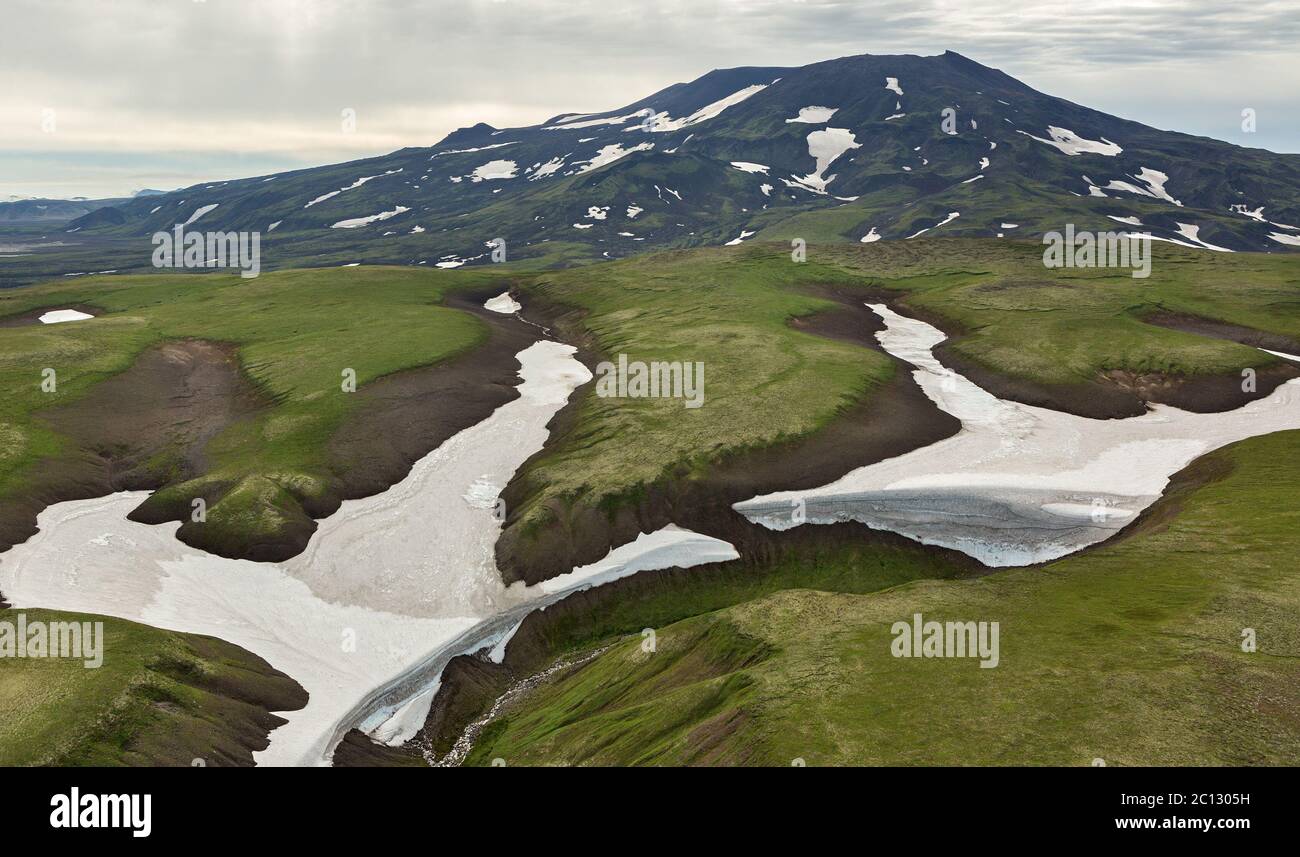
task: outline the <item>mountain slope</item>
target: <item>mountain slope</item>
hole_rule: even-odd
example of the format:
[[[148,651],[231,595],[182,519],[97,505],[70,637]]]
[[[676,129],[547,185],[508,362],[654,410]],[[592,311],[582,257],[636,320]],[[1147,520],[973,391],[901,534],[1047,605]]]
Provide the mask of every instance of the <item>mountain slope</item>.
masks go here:
[[[453,267],[490,261],[489,241],[504,237],[511,258],[582,259],[624,256],[644,249],[719,244],[756,237],[819,240],[905,239],[915,235],[1022,236],[1063,229],[1143,229],[1162,239],[1208,249],[1287,251],[1300,247],[1300,158],[1146,127],[1043,94],[992,68],[950,52],[937,56],[857,56],[795,68],[750,67],[713,72],[605,114],[562,115],[530,128],[499,129],[483,124],[456,131],[434,147],[406,149],[362,161],[191,188],[129,201],[70,222],[65,230],[122,240],[119,270],[149,267],[149,235],[189,221],[194,229],[262,231],[264,266],[389,262]]]

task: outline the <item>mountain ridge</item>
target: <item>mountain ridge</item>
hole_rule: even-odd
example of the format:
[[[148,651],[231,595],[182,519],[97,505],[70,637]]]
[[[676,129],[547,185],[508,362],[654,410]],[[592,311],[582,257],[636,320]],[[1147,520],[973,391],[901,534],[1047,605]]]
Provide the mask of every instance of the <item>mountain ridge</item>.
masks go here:
[[[137,257],[117,262],[117,269],[147,269],[149,256],[139,240],[182,223],[197,229],[262,231],[264,266],[384,263],[456,267],[490,262],[489,241],[505,238],[511,259],[535,258],[545,264],[617,258],[642,251],[763,240],[853,241],[938,236],[1033,237],[1074,222],[1079,229],[1131,229],[1199,249],[1294,251],[1300,243],[1300,157],[1157,129],[1048,95],[996,69],[949,50],[934,56],[861,54],[798,67],[752,66],[715,70],[610,111],[559,114],[539,125],[501,129],[482,123],[455,130],[435,144],[338,164],[201,185],[127,201],[71,221],[65,230],[124,241]]]

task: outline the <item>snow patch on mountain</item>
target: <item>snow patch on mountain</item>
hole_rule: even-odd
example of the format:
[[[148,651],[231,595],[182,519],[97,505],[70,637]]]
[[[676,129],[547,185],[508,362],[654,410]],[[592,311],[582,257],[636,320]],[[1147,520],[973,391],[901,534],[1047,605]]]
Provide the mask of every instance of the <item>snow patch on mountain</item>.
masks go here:
[[[846,152],[861,147],[854,133],[846,129],[838,128],[829,128],[811,132],[807,137],[809,154],[816,160],[816,171],[802,177],[792,177],[794,182],[798,185],[819,194],[825,194],[827,185],[837,176],[833,174],[828,177],[824,175],[832,163]]]
[[[741,244],[745,239],[756,234],[756,232],[742,230],[739,237],[725,243],[725,246],[733,246]]]
[[[510,142],[500,143],[477,147],[458,149],[454,149],[437,152],[430,156],[429,160],[435,159],[441,156],[457,154],[480,152],[519,144],[517,140]]]
[[[218,207],[220,203],[216,203],[200,207],[196,210],[191,215],[181,226],[187,226],[193,223],[205,215]]]
[[[535,181],[554,174],[564,167],[565,163],[564,156],[557,156],[543,164],[536,165],[534,168],[530,168],[532,171],[528,178],[529,181]]]
[[[1293,235],[1277,232],[1272,232],[1267,236],[1272,240],[1285,245],[1300,247],[1300,236]]]
[[[410,210],[408,207],[398,205],[394,210],[381,212],[373,215],[362,217],[347,219],[335,223],[329,228],[355,228],[375,222],[386,220]]]
[[[904,93],[899,84],[899,79],[896,77],[886,77],[885,89],[895,92],[897,95],[902,96]]]
[[[685,118],[673,119],[665,112],[654,113],[652,120],[648,120],[646,130],[653,133],[659,133],[675,131],[715,118],[727,109],[740,103],[767,88],[768,84],[756,84],[740,90],[701,108]],[[629,131],[639,130],[637,128],[623,129]]]
[[[342,193],[362,186],[368,182],[378,178],[403,172],[401,167],[397,169],[387,171],[381,174],[360,177],[352,183],[340,189],[328,192],[313,199],[304,205],[304,209],[308,208],[332,198]]]
[[[766,175],[770,168],[765,165],[755,163],[738,161],[729,162],[733,168],[748,173],[760,173]]]
[[[1109,190],[1119,190],[1165,200],[1177,206],[1182,206],[1181,202],[1170,195],[1165,188],[1168,178],[1166,173],[1146,167],[1142,167],[1138,174],[1129,177],[1144,184],[1144,187],[1139,187],[1129,182],[1118,180],[1113,180],[1105,187]]]
[[[917,237],[927,232],[941,227],[960,217],[960,212],[950,212],[945,219],[931,227],[926,227],[907,237],[910,239]]]
[[[872,243],[881,240],[882,236],[878,233],[877,228],[873,226],[868,233],[861,237],[860,242],[863,243]]]
[[[1235,252],[1227,248],[1211,244],[1203,240],[1199,236],[1199,231],[1200,227],[1196,225],[1177,222],[1178,230],[1179,234],[1204,248],[1220,252]]]
[[[577,171],[579,174],[589,172],[616,161],[630,154],[640,151],[647,151],[654,148],[654,143],[641,143],[626,149],[619,143],[604,146],[590,160],[575,162],[575,164],[583,164]]]
[[[1116,156],[1123,151],[1121,147],[1103,137],[1098,141],[1093,141],[1079,136],[1069,129],[1056,126],[1048,126],[1049,139],[1040,138],[1021,130],[1016,131],[1035,140],[1054,147],[1067,155],[1074,156],[1081,154],[1096,154],[1112,157]]]
[[[544,130],[569,130],[608,125],[615,125],[622,124],[634,118],[640,118],[652,115],[653,111],[647,108],[626,115],[592,119],[583,118],[593,114],[581,114],[551,126],[544,126]]]
[[[476,168],[468,177],[474,182],[480,182],[486,180],[510,179],[516,177],[518,169],[517,163],[513,160],[493,160]]]
[[[784,120],[787,124],[794,123],[821,124],[830,120],[833,115],[837,112],[839,108],[832,108],[821,106],[810,106],[801,108],[797,116]]]

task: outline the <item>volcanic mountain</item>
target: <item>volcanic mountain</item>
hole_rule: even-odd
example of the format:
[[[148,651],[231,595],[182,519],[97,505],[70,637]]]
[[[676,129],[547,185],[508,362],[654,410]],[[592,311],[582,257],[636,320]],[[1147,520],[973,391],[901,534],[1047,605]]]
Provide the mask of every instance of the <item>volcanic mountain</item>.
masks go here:
[[[1300,248],[1300,158],[1152,128],[1043,94],[1003,73],[950,51],[938,56],[854,56],[796,68],[750,67],[715,71],[606,113],[560,115],[533,127],[501,129],[481,124],[455,131],[438,144],[342,164],[205,185],[124,201],[71,221],[63,230],[114,239],[114,269],[149,268],[149,235],[185,224],[187,229],[262,232],[263,267],[379,263],[456,267],[489,262],[494,240],[505,239],[509,258],[552,264],[620,257],[649,249],[729,244],[752,240],[869,241],[932,236],[1032,237],[1073,223],[1080,230],[1149,232],[1154,238],[1209,250],[1295,251]]]

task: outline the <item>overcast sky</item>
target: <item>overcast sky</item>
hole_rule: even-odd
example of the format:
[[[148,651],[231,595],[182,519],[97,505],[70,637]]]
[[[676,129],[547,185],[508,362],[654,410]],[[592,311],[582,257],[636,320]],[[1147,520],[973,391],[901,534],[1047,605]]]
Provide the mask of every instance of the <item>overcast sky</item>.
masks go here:
[[[1045,92],[1147,124],[1284,152],[1300,152],[1300,0],[1099,0],[1047,3],[934,0],[316,0],[3,0],[0,21],[0,200],[13,196],[115,196],[146,187],[163,189],[381,154],[400,147],[431,145],[453,129],[481,121],[500,127],[532,124],[561,112],[589,112],[615,108],[715,68],[743,65],[797,65],[847,55],[957,51]],[[1256,134],[1241,131],[1241,111],[1249,107],[1258,113]],[[356,131],[344,133],[340,115],[355,110]]]

